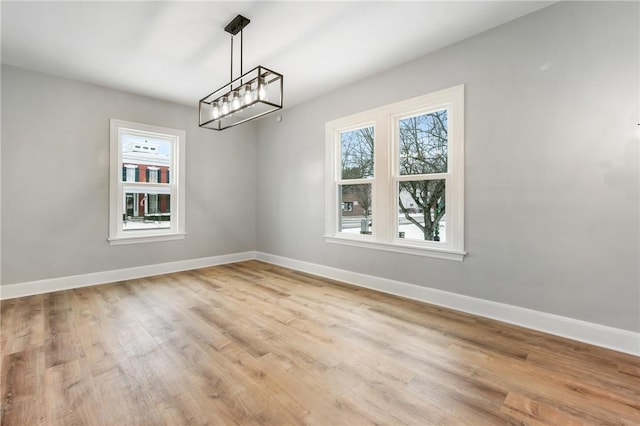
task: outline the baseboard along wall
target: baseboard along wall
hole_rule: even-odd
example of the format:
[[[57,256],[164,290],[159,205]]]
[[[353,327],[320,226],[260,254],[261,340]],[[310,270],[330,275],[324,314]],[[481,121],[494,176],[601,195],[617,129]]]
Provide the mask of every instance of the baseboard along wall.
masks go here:
[[[265,253],[257,252],[256,259],[277,265],[379,291],[472,314],[540,331],[578,341],[634,355],[640,356],[640,333],[633,332],[567,317],[453,293],[388,279],[273,255]]]
[[[0,296],[1,300],[71,289],[146,277],[207,267],[256,259],[254,251],[178,261],[114,270],[78,275],[33,281],[0,286]]]
[[[567,317],[448,292],[384,278],[354,272],[261,252],[248,251],[239,253],[151,265],[13,284],[0,286],[0,300],[8,299],[139,278],[250,260],[257,260],[370,289],[448,308],[520,326],[634,355],[640,356],[640,333],[633,332]]]

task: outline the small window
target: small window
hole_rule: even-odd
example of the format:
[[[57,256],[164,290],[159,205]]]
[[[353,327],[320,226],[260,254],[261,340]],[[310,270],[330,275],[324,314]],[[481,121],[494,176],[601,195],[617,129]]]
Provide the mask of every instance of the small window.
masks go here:
[[[111,244],[121,244],[183,238],[185,234],[184,225],[185,220],[184,201],[184,159],[185,131],[170,129],[111,119],[111,178],[110,201],[110,231],[109,240]],[[177,171],[177,176],[169,181],[169,168]],[[161,173],[164,169],[166,179],[161,179]]]
[[[137,166],[128,164],[127,163],[124,167],[125,171],[123,180],[127,182],[135,182],[139,179],[137,179],[138,171]]]
[[[157,167],[149,167],[147,168],[148,172],[148,182],[151,183],[158,183],[158,176],[159,168]]]

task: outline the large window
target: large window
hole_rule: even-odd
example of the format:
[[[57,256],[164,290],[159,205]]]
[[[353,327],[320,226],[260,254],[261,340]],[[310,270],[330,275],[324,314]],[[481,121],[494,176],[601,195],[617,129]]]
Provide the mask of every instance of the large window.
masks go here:
[[[185,131],[170,129],[111,119],[110,143],[111,147],[110,200],[110,231],[109,240],[111,244],[120,244],[184,238],[184,157]]]
[[[331,242],[462,261],[464,254],[464,98],[464,87],[462,85],[329,122],[326,126],[327,142],[327,184],[326,241]]]

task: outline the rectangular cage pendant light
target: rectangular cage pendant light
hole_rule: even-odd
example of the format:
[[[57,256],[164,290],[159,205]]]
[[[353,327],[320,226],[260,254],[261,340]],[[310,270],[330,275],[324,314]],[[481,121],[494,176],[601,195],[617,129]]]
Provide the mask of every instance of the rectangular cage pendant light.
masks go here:
[[[258,66],[199,101],[199,126],[216,130],[222,130],[262,116],[282,108],[283,88],[283,76],[262,66]]]
[[[282,108],[283,104],[283,75],[259,65],[246,73],[242,75],[242,30],[250,21],[244,17],[239,15],[225,27],[225,31],[232,33],[231,44],[231,81],[199,101],[199,126],[205,128],[216,130],[226,129],[265,115]],[[233,38],[239,31],[241,36],[240,53],[241,60],[240,67],[241,77],[233,79]]]

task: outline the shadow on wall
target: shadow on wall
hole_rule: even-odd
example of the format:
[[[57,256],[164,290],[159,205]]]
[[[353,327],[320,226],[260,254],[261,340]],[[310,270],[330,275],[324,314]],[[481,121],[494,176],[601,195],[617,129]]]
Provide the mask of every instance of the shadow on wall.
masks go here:
[[[638,124],[637,135],[633,137],[626,143],[624,159],[621,164],[617,165],[607,161],[599,163],[600,167],[604,170],[603,180],[606,185],[612,189],[618,191],[624,191],[627,196],[638,198],[638,193],[634,191],[634,186],[627,183],[638,180],[638,166],[637,162],[640,155],[640,124]]]

